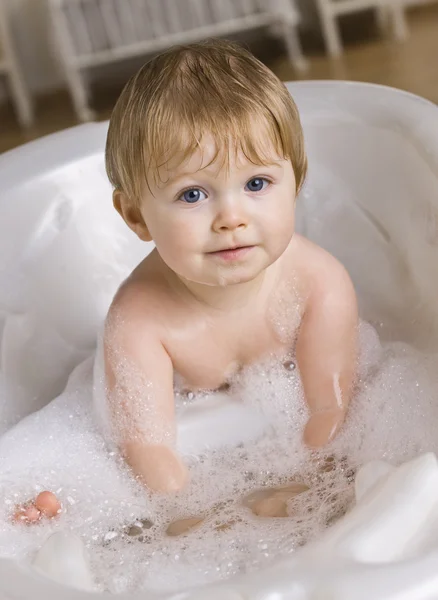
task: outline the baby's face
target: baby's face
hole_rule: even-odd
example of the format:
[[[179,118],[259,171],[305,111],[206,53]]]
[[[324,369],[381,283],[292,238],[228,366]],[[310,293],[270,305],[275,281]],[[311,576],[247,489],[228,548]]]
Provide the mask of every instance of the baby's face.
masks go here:
[[[259,274],[280,257],[287,247],[294,232],[295,178],[290,161],[278,159],[266,166],[256,166],[241,154],[227,168],[220,159],[209,165],[215,153],[214,145],[207,143],[182,164],[174,167],[171,162],[160,172],[162,183],[144,191],[140,210],[149,232],[164,262],[181,278],[204,285],[222,286],[245,282],[255,279]]]

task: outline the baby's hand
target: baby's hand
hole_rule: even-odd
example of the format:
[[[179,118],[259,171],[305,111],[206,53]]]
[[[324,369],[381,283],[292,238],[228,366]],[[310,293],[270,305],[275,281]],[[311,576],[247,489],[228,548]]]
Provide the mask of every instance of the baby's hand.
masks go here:
[[[184,488],[188,481],[189,476],[187,467],[182,460],[171,448],[164,445],[150,445],[134,442],[125,444],[124,449],[124,456],[126,461],[130,466],[135,474],[151,491],[161,493],[174,493],[178,492]]]
[[[61,504],[57,498],[52,492],[44,491],[39,494],[34,501],[29,502],[24,505],[17,507],[13,516],[12,520],[17,523],[21,523],[32,524],[40,521],[42,517],[52,518],[58,515],[62,510]]]
[[[344,421],[345,417],[345,411],[337,408],[321,410],[311,415],[305,427],[304,434],[304,441],[306,445],[312,448],[320,448],[332,440],[333,440]]]

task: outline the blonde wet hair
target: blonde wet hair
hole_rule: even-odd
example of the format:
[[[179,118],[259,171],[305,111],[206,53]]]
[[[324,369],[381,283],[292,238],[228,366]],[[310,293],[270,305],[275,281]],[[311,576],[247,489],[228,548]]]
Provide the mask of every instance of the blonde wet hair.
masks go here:
[[[216,150],[215,160],[220,154],[225,162],[240,151],[254,164],[263,165],[272,162],[274,153],[279,157],[290,160],[295,173],[297,192],[302,187],[307,171],[307,161],[301,124],[297,107],[285,86],[268,68],[245,49],[233,42],[219,39],[172,48],[149,61],[128,82],[118,100],[111,116],[106,146],[106,167],[109,179],[116,190],[122,191],[138,206],[146,183],[150,187],[150,177],[157,184],[161,168],[177,155],[183,163],[195,150],[202,147],[202,138],[207,134],[213,138]]]

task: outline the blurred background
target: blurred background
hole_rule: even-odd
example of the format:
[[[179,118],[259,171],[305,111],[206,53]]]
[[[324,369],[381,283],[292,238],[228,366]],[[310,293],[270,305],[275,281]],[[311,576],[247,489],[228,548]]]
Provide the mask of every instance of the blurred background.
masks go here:
[[[124,84],[145,60],[172,45],[218,36],[234,39],[245,44],[284,81],[303,79],[336,79],[357,80],[398,87],[438,103],[438,0],[0,0],[0,152],[6,151],[27,141],[85,121],[107,119]]]

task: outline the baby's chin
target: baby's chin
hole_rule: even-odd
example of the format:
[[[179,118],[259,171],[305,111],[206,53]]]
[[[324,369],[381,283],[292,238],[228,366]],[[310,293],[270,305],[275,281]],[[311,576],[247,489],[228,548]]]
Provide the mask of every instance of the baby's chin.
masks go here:
[[[265,271],[267,267],[256,269],[243,269],[238,267],[234,268],[230,267],[226,269],[221,269],[215,272],[196,274],[179,275],[180,277],[188,282],[201,286],[216,287],[222,288],[242,284],[248,283],[257,279]]]
[[[250,274],[248,273],[232,273],[217,277],[213,284],[212,282],[210,285],[220,287],[227,287],[242,284],[248,283],[257,279],[265,269],[263,269],[258,272]]]

